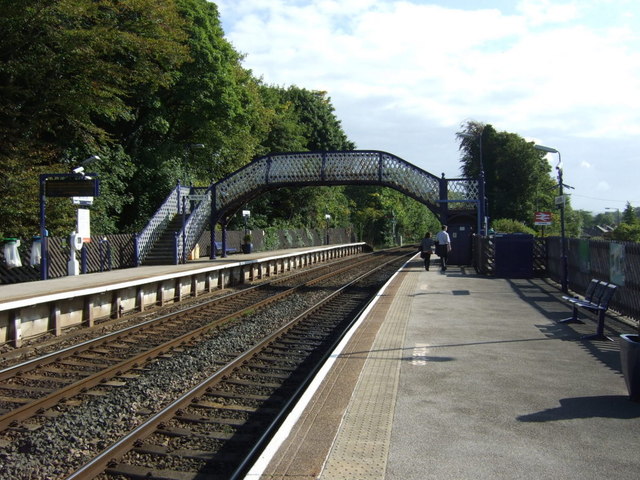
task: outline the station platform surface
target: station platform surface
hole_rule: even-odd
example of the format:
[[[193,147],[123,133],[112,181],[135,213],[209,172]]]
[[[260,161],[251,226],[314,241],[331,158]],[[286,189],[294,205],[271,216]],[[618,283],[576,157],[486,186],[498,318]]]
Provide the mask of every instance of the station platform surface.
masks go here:
[[[246,479],[382,480],[387,479],[638,479],[640,470],[640,403],[630,402],[621,372],[617,341],[585,341],[581,337],[595,332],[595,321],[586,318],[583,324],[557,324],[571,313],[557,286],[540,279],[502,279],[476,275],[472,268],[452,267],[443,273],[434,265],[426,272],[419,257],[413,260],[391,281],[331,359],[322,375],[284,424]],[[633,333],[632,326],[608,321],[604,332],[614,338],[620,333]]]
[[[273,258],[326,248],[334,247],[338,245],[331,245],[327,247],[305,247],[244,254],[231,254],[226,257],[219,257],[212,259],[205,257],[195,260],[191,260],[183,264],[173,265],[144,266],[77,275],[30,282],[0,285],[0,306],[4,303],[24,299],[30,299],[52,294],[77,291],[156,277],[171,276],[181,272],[194,272],[202,269],[242,262],[246,263],[261,259]]]

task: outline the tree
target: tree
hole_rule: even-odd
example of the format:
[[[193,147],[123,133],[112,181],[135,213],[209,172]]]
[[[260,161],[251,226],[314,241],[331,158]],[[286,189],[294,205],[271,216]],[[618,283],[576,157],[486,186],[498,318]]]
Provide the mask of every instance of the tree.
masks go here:
[[[175,0],[179,14],[183,19],[183,32],[189,58],[173,72],[174,84],[155,92],[139,91],[135,98],[135,116],[117,125],[120,141],[131,157],[136,159],[136,170],[126,189],[134,200],[133,206],[121,217],[120,228],[141,228],[178,181],[187,185],[208,186],[214,181],[236,170],[254,158],[267,134],[272,112],[262,101],[260,83],[240,64],[242,57],[224,37],[216,4],[203,0]],[[204,145],[202,149],[191,149],[193,144]]]
[[[262,91],[266,99],[266,103],[275,113],[272,117],[269,132],[260,149],[266,154],[293,151],[316,151],[349,150],[354,149],[354,144],[349,141],[336,116],[330,99],[325,92],[312,91],[292,86],[288,88],[274,87],[264,87]],[[341,223],[349,218],[348,203],[344,193],[344,187],[306,187],[302,189],[286,188],[278,189],[261,196],[259,201],[252,204],[257,216],[267,223],[280,216],[285,218],[291,226],[303,226],[313,228],[323,227],[326,213],[330,214]]]
[[[427,231],[436,232],[439,227],[439,222],[435,215],[424,205],[409,197],[393,189],[375,186],[347,186],[346,193],[350,200],[351,221],[355,228],[358,239],[375,245],[394,244],[395,240],[392,235],[394,228],[396,235],[401,235],[406,242],[418,242]]]
[[[629,225],[633,225],[639,222],[638,221],[634,208],[631,206],[630,202],[627,202],[624,210],[622,214],[622,218],[621,222]]]
[[[112,160],[109,151],[114,139],[109,129],[114,122],[129,119],[134,114],[128,100],[143,85],[146,92],[154,92],[173,83],[172,71],[186,59],[183,41],[182,21],[172,0],[124,0],[118,3],[107,0],[26,0],[22,2],[0,0],[3,14],[0,18],[0,120],[0,163],[3,177],[0,183],[0,197],[11,199],[0,204],[0,215],[6,217],[16,210],[10,204],[21,205],[21,215],[13,219],[12,234],[26,236],[38,225],[38,174],[69,171],[70,164],[95,153],[102,154],[104,171],[111,171],[107,164]],[[58,214],[49,218],[67,217],[60,227],[65,234],[69,232],[69,209],[62,207]],[[102,200],[106,212],[112,208],[106,204],[108,198],[119,199],[120,192],[113,191]],[[106,180],[103,193],[122,184],[117,179],[113,182]],[[131,172],[116,167],[112,176],[128,177]],[[50,230],[56,235],[57,228],[52,220]],[[52,200],[51,207],[55,210],[57,202]]]
[[[482,161],[484,168],[486,183],[486,196],[488,200],[488,214],[492,219],[508,218],[532,225],[535,211],[551,209],[553,204],[553,187],[555,183],[550,175],[551,167],[545,158],[543,152],[533,149],[533,142],[528,142],[516,134],[505,132],[497,132],[492,126],[470,121],[463,125],[461,130],[457,135],[460,142],[462,174],[468,177],[478,178],[480,170],[480,144],[474,138],[480,138],[482,149]]]
[[[611,239],[619,241],[628,241],[633,242],[640,243],[640,223],[637,222],[632,224],[626,223],[621,223],[611,234]]]

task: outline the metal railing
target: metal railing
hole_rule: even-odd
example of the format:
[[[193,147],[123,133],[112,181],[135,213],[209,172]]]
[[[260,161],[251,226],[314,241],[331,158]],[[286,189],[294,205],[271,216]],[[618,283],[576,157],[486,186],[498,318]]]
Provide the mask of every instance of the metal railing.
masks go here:
[[[189,197],[185,200],[184,213],[190,212],[186,218],[184,226],[177,235],[176,240],[177,263],[185,263],[190,252],[196,245],[207,223],[210,219],[211,211],[211,187],[205,189],[204,193],[198,193],[204,189],[192,189],[192,195],[197,195],[198,199],[193,201],[193,206],[191,201],[186,201]]]
[[[181,211],[181,206],[183,203],[183,199],[189,195],[191,188],[178,184],[174,189],[167,197],[165,201],[150,220],[146,227],[137,235],[137,262],[139,266],[154,244],[162,234],[173,217]]]

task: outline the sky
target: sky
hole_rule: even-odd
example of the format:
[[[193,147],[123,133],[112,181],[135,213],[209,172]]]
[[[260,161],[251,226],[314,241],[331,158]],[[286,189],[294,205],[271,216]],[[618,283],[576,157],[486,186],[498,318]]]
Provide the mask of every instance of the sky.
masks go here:
[[[461,163],[456,134],[467,121],[477,121],[560,151],[565,184],[571,185],[571,206],[596,213],[625,208],[627,202],[640,208],[640,3],[636,0],[321,0],[217,0],[225,36],[244,57],[243,65],[268,84],[326,91],[347,136],[361,150],[385,150],[438,176],[459,177]],[[558,154],[547,155],[552,167],[558,165]]]

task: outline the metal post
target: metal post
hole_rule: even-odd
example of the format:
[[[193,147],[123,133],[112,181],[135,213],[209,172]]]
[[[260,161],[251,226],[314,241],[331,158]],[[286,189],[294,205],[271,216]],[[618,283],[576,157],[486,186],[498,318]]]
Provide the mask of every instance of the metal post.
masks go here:
[[[448,181],[445,177],[445,175],[443,172],[439,182],[439,188],[440,204],[439,221],[443,224],[447,224],[448,210]]]
[[[331,215],[329,214],[325,214],[326,226],[325,237],[326,245],[329,245],[329,230]]]
[[[558,174],[559,190],[559,194],[562,198],[562,202],[560,206],[561,226],[561,264],[562,268],[561,285],[562,292],[568,293],[568,269],[567,244],[565,226],[565,201],[563,193],[563,176],[562,165],[560,157],[560,152],[558,152],[559,162],[557,167]]]
[[[227,223],[228,219],[226,218],[225,217],[222,223],[221,222],[222,230],[221,234],[222,238],[222,251],[221,256],[224,258],[228,257],[227,256]]]
[[[86,244],[83,243],[83,244],[80,251],[81,259],[81,273],[86,275],[88,267],[87,263],[88,263],[87,255],[87,251]]]
[[[141,262],[140,261],[139,238],[139,234],[134,233],[133,235],[134,253],[134,259],[135,265],[136,267],[140,266]]]
[[[564,188],[563,179],[563,170],[561,156],[560,152],[555,148],[539,145],[534,145],[535,149],[549,153],[558,153],[558,163],[556,167],[558,174],[558,178],[559,196],[561,200],[560,204],[561,228],[561,288],[563,293],[568,293],[568,269],[567,246],[565,226],[565,200],[563,192]]]
[[[48,277],[48,241],[46,227],[46,216],[45,212],[46,208],[45,186],[46,180],[46,175],[40,175],[40,225],[41,247],[41,253],[40,274],[41,280],[46,280]]]
[[[477,234],[482,234],[487,235],[486,222],[488,211],[486,196],[486,183],[484,167],[483,161],[482,142],[482,137],[484,130],[479,137],[479,148],[480,170],[480,183],[479,188],[480,204],[480,208],[478,212],[480,219],[480,227]]]
[[[182,202],[183,203],[182,208],[182,258],[180,263],[186,263],[186,206],[187,198],[185,195]]]
[[[211,188],[211,200],[210,223],[210,259],[216,259],[215,236],[215,227],[216,223],[215,219],[216,203],[216,190],[215,185]]]
[[[181,191],[181,187],[180,180],[177,180],[177,190],[176,188],[177,194],[177,214],[181,213],[180,212],[180,205]]]

